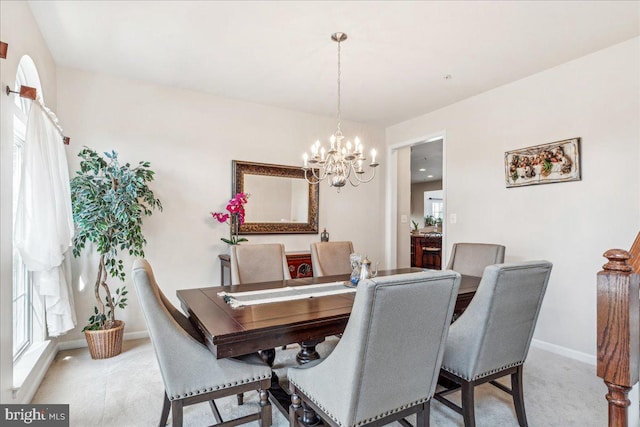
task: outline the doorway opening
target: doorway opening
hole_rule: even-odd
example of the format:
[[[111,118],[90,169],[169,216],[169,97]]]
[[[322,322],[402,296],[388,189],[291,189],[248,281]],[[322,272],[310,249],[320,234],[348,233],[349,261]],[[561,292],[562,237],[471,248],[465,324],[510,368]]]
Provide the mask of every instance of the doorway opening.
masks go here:
[[[385,240],[386,244],[385,261],[387,268],[406,268],[417,264],[417,258],[422,265],[422,246],[417,252],[415,245],[430,242],[418,242],[417,237],[424,237],[428,234],[439,239],[439,269],[445,264],[446,238],[446,133],[444,130],[437,133],[390,145],[387,152],[389,162],[387,171],[386,202],[386,225]],[[433,258],[425,256],[425,266],[429,260],[431,266],[438,265],[435,253]],[[425,191],[442,191],[434,194],[429,193],[425,195]]]
[[[444,217],[443,162],[443,138],[422,143],[411,146],[411,172],[410,209],[411,226],[410,261],[412,267],[434,269],[438,270],[442,269],[442,233]]]

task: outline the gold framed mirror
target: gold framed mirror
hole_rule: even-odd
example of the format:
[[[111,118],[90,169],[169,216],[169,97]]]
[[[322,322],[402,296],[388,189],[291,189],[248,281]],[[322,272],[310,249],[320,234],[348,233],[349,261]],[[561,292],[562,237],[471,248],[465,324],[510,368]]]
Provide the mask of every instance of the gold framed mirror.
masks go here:
[[[249,201],[245,206],[245,223],[239,226],[239,234],[318,234],[319,189],[318,185],[309,184],[305,178],[304,171],[300,167],[249,162],[232,160],[232,188],[233,196],[240,192],[250,193]]]

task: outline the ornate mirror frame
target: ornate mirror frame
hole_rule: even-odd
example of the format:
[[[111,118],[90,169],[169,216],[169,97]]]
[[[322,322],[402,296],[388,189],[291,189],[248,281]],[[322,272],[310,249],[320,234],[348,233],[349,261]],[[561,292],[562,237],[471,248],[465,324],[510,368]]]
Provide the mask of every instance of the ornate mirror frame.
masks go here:
[[[252,234],[318,234],[319,230],[318,222],[319,202],[319,185],[308,184],[308,219],[306,223],[251,222],[239,226],[239,234],[243,235]],[[269,164],[232,160],[232,190],[233,196],[240,192],[244,192],[244,179],[245,175],[261,175],[275,177],[293,178],[305,180],[305,174],[301,167]],[[247,208],[250,209],[250,202]]]

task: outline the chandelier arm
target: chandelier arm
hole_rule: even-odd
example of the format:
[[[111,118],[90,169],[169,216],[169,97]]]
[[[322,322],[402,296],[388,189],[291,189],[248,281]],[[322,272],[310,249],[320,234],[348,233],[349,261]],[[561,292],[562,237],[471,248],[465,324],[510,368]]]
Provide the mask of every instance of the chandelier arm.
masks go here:
[[[357,173],[355,177],[359,183],[367,183],[371,181],[375,176],[376,170],[376,168],[371,168],[373,169],[371,177],[370,177],[367,179],[360,179]]]
[[[327,170],[323,168],[323,169],[320,170],[320,174],[318,175],[317,175],[314,170],[314,177],[319,181],[326,179],[328,175]]]
[[[316,180],[309,180],[308,175],[308,173],[309,169],[304,169],[304,176],[306,181],[310,184],[316,185],[320,183],[322,179],[319,178],[315,173],[315,169],[311,168],[312,173],[312,177]]]
[[[311,185],[318,185],[319,183],[319,181],[311,181],[305,177],[306,182]]]
[[[349,179],[349,183],[354,187],[358,187],[362,182],[358,180],[354,183],[350,177]]]
[[[346,171],[345,174],[344,173],[346,179],[348,179],[350,178],[353,167],[353,164],[349,163],[347,163]]]

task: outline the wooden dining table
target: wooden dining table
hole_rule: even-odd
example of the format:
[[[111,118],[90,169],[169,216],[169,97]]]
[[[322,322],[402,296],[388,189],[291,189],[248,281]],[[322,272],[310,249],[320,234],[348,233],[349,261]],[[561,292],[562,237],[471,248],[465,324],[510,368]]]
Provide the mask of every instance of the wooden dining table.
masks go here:
[[[348,283],[350,275],[338,275],[236,285],[178,290],[177,295],[183,309],[195,326],[203,333],[207,346],[217,359],[241,356],[261,351],[268,364],[272,365],[276,352],[272,349],[293,343],[297,343],[302,347],[297,356],[298,363],[302,364],[320,358],[315,346],[329,336],[338,335],[344,331],[352,309],[355,293],[331,295],[233,308],[219,293],[224,292],[230,293],[294,287],[342,281]],[[470,302],[480,282],[480,277],[462,276],[454,316],[459,315]],[[276,401],[276,405],[283,411],[288,411],[287,395],[279,392],[276,378],[271,391]],[[383,276],[424,271],[418,268],[408,268],[382,271],[377,274]]]

